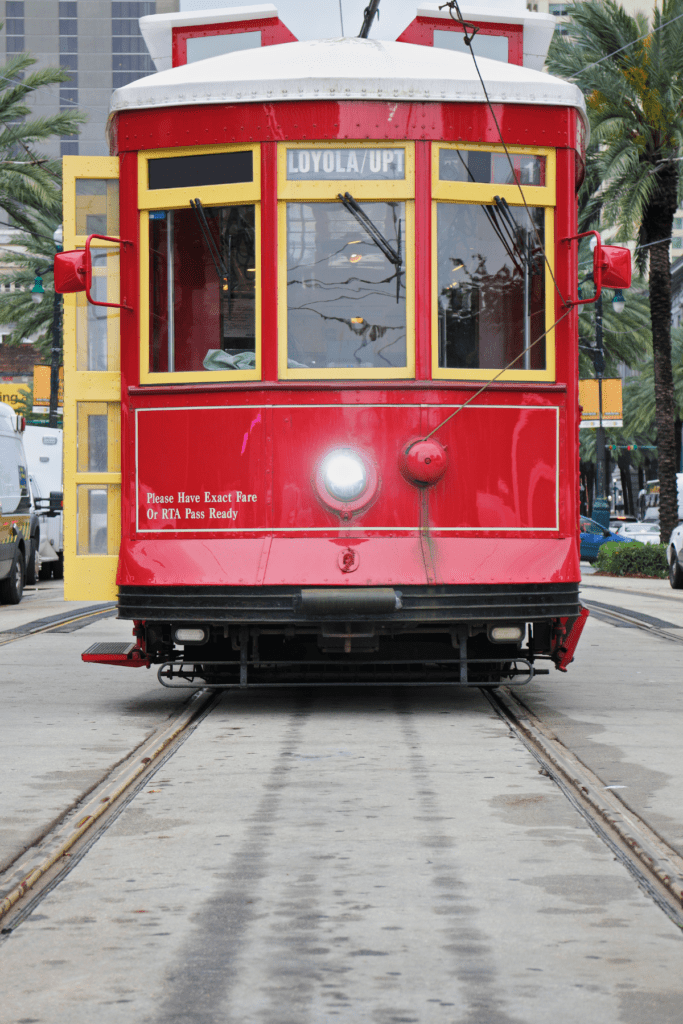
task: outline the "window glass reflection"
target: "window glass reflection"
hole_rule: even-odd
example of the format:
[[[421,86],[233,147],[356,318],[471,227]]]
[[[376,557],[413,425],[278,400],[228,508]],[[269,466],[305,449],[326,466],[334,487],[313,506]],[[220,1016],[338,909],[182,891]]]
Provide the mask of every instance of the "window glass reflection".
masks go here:
[[[406,366],[405,205],[400,202],[369,202],[356,204],[362,214],[356,215],[339,201],[331,203],[288,203],[287,208],[287,266],[288,364],[290,368],[399,368]],[[363,216],[371,221],[370,230],[362,223]]]
[[[502,369],[519,356],[513,370],[545,369],[545,340],[538,341],[528,352],[523,351],[545,331],[545,266],[541,247],[544,239],[543,209],[530,207],[535,232],[524,208],[506,207],[510,220],[506,221],[505,211],[495,206],[464,205],[439,203],[437,208],[438,264],[438,326],[439,366],[443,368]]]
[[[511,153],[509,160],[507,154],[480,150],[439,149],[439,176],[441,181],[467,182],[497,184],[515,184],[545,186],[546,182],[545,174],[546,162],[545,157],[526,154]]]
[[[254,205],[213,207],[203,207],[199,211],[191,208],[150,212],[149,232],[150,248],[150,372],[251,369],[256,365],[255,340],[255,209]]]

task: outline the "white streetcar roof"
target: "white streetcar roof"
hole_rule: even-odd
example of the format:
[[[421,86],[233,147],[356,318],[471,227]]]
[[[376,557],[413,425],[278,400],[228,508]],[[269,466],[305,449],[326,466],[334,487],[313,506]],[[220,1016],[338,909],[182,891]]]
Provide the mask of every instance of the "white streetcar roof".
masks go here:
[[[485,102],[472,57],[455,51],[406,43],[349,37],[337,39],[309,40],[238,51],[187,64],[143,78],[114,91],[110,112],[172,106],[326,99],[470,102]],[[580,88],[559,78],[521,66],[478,57],[478,62],[491,102],[575,107],[585,119],[585,104]]]

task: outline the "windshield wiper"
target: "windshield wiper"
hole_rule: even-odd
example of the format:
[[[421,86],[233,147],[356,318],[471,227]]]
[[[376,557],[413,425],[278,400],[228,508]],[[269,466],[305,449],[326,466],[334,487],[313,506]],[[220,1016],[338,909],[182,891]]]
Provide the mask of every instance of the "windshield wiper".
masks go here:
[[[205,212],[201,202],[198,198],[194,200],[190,199],[190,205],[196,215],[199,226],[202,233],[218,276],[221,290],[225,292],[229,292],[229,268],[226,267],[209,227]]]
[[[531,248],[528,236],[512,216],[507,201],[499,196],[494,196],[495,207],[500,216],[499,225],[502,230],[499,236],[517,269],[523,273],[531,258]],[[507,236],[511,245],[507,245],[503,236],[503,231]]]
[[[400,288],[403,259],[401,253],[401,230],[399,221],[397,246],[396,250],[379,230],[374,223],[365,213],[351,194],[347,192],[338,194],[338,198],[343,205],[354,217],[389,261],[397,268],[397,303],[400,298]]]

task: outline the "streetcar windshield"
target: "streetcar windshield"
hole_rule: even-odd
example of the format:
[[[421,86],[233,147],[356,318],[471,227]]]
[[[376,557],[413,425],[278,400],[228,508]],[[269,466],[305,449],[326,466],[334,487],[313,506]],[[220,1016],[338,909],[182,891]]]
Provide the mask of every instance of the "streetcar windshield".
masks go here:
[[[197,207],[149,212],[150,271],[150,372],[225,371],[253,368],[256,364],[256,337],[255,284],[256,272],[255,207],[251,205],[202,207],[201,202]]]
[[[289,368],[399,368],[407,366],[405,269],[402,254],[405,250],[405,202],[355,202],[350,195],[346,202],[287,203],[287,327]]]
[[[542,208],[513,207],[503,203],[488,205],[437,203],[439,366],[444,368],[501,369],[513,362],[512,370],[545,369],[545,301],[544,218]]]

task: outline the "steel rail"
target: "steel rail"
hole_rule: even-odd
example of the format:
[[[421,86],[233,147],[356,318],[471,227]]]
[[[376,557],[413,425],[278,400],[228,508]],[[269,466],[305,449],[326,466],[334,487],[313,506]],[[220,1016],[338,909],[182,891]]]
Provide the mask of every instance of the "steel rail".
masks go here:
[[[52,631],[64,626],[84,620],[90,620],[94,622],[102,618],[110,617],[112,611],[118,607],[114,601],[102,606],[97,606],[89,611],[82,608],[77,611],[44,619],[39,619],[0,632],[0,647],[29,636]]]
[[[192,695],[187,705],[172,721],[156,728],[123,762],[113,768],[86,798],[70,811],[40,843],[38,850],[11,865],[0,878],[0,887],[8,890],[0,902],[0,919],[6,916],[27,893],[63,858],[69,857],[72,849],[122,797],[132,798],[137,790],[134,783],[144,784],[147,779],[173,751],[187,730],[216,703],[219,696],[202,688]],[[74,865],[70,860],[66,866],[67,872]]]
[[[617,611],[612,608],[607,608],[600,602],[592,602],[590,598],[581,597],[581,601],[590,609],[592,615],[597,618],[616,623],[622,623],[639,628],[651,634],[678,644],[683,644],[683,637],[642,618],[635,613],[631,613],[627,610]]]
[[[616,794],[555,736],[551,729],[526,706],[521,699],[506,689],[482,692],[499,716],[541,765],[540,772],[549,776],[650,898],[659,906],[676,925],[683,929],[683,858],[626,805]]]

